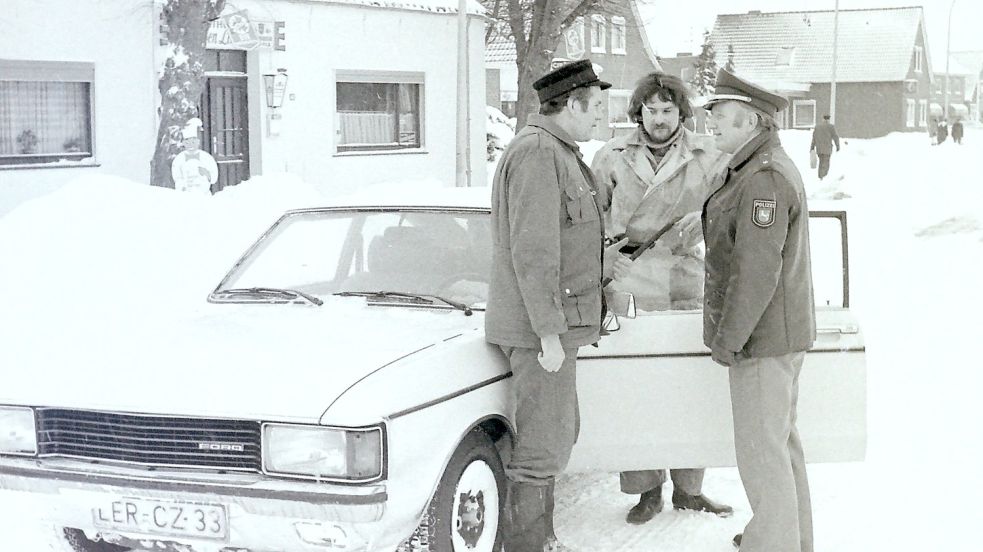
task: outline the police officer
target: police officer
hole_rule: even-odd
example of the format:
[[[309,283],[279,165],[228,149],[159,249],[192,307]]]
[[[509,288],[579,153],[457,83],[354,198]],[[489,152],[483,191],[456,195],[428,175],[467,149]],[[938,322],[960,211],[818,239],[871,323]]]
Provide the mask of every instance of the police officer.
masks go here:
[[[717,363],[728,367],[738,468],[754,515],[741,533],[733,541],[744,552],[813,552],[813,541],[810,497],[803,452],[795,423],[799,376],[805,353],[815,341],[815,317],[810,261],[807,203],[800,174],[780,144],[774,115],[788,106],[786,99],[725,70],[719,71],[714,95],[705,104],[710,113],[708,124],[720,150],[733,154],[724,181],[705,202],[702,213],[706,250],[704,340]]]
[[[504,545],[506,552],[543,552],[550,532],[553,478],[565,468],[579,429],[575,366],[578,348],[598,341],[602,302],[601,296],[603,229],[592,173],[582,160],[577,141],[588,141],[602,114],[602,90],[612,86],[598,79],[589,59],[563,65],[533,83],[541,104],[539,115],[532,115],[504,152],[494,177],[492,193],[493,264],[486,315],[486,340],[499,346],[510,363],[517,435],[506,471],[508,482],[506,522]],[[626,242],[622,241],[609,248],[614,252]]]

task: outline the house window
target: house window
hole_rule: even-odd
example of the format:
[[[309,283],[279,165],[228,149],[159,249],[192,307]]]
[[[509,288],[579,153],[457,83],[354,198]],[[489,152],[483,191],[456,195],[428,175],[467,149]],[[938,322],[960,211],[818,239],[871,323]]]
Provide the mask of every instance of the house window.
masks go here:
[[[778,51],[776,58],[775,64],[778,66],[789,66],[792,64],[794,53],[794,47],[781,47]]]
[[[816,121],[816,100],[793,100],[793,113],[792,115],[794,128],[811,128],[815,127]]]
[[[928,109],[928,100],[922,99],[924,100],[919,100],[918,127],[927,127]]]
[[[923,64],[922,60],[923,54],[923,48],[920,46],[914,46],[914,57],[915,55],[914,64],[914,71],[919,73],[923,71]]]
[[[571,26],[564,33],[566,44],[566,49],[567,57],[574,59],[580,59],[585,53],[585,30],[583,18],[578,17]]]
[[[906,127],[914,127],[916,118],[915,115],[915,100],[911,99],[906,99]]]
[[[688,66],[681,68],[680,73],[680,77],[685,83],[689,83],[694,79],[696,67]]]
[[[906,79],[904,82],[904,89],[906,93],[916,93],[918,89],[918,80],[914,79]]]
[[[591,53],[605,53],[606,31],[606,20],[602,15],[591,15]]]
[[[626,54],[626,23],[624,18],[619,16],[615,16],[611,18],[611,52],[615,54]]]
[[[423,110],[424,75],[420,73],[394,72],[385,73],[367,72],[348,72],[336,75],[336,135],[338,152],[381,151],[419,148],[423,147]]]
[[[0,61],[0,165],[26,165],[80,160],[93,157],[93,110],[92,95],[94,79],[94,65],[90,63],[25,61]]]
[[[608,91],[608,125],[610,128],[623,127],[632,127],[636,125],[629,118],[627,113],[629,100],[632,93],[632,90],[612,89]]]

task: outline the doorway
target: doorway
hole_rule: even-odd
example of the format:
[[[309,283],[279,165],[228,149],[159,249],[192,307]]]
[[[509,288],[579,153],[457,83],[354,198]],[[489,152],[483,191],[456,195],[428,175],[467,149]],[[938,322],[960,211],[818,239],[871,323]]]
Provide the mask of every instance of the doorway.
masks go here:
[[[206,80],[200,105],[206,140],[202,147],[214,157],[219,169],[218,180],[211,188],[213,194],[227,187],[236,185],[250,176],[249,163],[248,84],[246,72],[246,52],[233,50],[207,50],[204,62]]]

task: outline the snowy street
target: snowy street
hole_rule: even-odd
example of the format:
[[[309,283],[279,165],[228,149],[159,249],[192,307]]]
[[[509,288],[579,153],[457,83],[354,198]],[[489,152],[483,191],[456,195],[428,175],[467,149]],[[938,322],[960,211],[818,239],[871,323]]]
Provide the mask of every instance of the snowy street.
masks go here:
[[[896,133],[874,140],[846,139],[841,152],[833,155],[831,173],[822,184],[808,167],[809,134],[805,131],[782,131],[783,144],[802,170],[811,198],[831,198],[848,211],[850,248],[851,306],[865,334],[868,371],[868,458],[861,463],[809,465],[816,534],[816,549],[821,552],[918,551],[970,552],[979,549],[977,528],[983,516],[983,433],[978,425],[983,418],[983,373],[977,347],[983,335],[983,293],[980,288],[983,252],[983,128],[969,127],[962,146],[948,142],[934,148],[925,133]],[[572,549],[596,552],[730,552],[732,539],[751,515],[736,468],[708,470],[703,490],[708,497],[734,506],[736,514],[728,519],[671,510],[671,487],[665,487],[666,509],[647,525],[628,526],[623,518],[637,497],[620,494],[617,474],[592,473],[563,475],[557,487],[557,534]],[[65,552],[69,549],[42,520],[24,518],[21,513],[29,497],[0,491],[0,552]],[[156,284],[175,283],[170,293],[189,291],[195,300],[203,299],[200,283],[215,285],[230,259],[201,257],[205,262],[174,265],[181,274],[156,274]],[[224,247],[237,254],[263,225],[241,222],[242,237]],[[40,289],[20,290],[19,297],[36,295],[42,312],[55,302]],[[179,245],[132,257],[133,262],[155,255],[176,260]],[[0,217],[0,236],[27,229],[23,220],[5,227]],[[38,240],[50,239],[41,225],[51,221],[38,215]],[[120,260],[106,252],[106,275]],[[173,239],[190,243],[200,237],[182,233]],[[8,286],[26,283],[16,278],[0,278]],[[0,258],[16,249],[7,244],[0,248]],[[86,283],[90,267],[76,277]],[[233,206],[235,197],[222,198],[215,198]],[[652,424],[672,424],[674,420],[653,420]],[[274,207],[293,206],[286,198]],[[298,191],[296,201],[311,199]],[[5,291],[0,299],[14,301]]]

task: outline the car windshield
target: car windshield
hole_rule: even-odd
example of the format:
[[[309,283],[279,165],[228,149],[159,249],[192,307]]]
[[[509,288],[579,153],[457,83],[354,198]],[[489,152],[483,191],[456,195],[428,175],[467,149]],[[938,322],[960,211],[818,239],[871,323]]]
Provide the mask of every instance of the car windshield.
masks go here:
[[[419,305],[419,301],[408,301],[397,294],[416,294],[436,296],[476,308],[483,308],[487,295],[491,256],[490,220],[486,211],[442,211],[422,210],[328,210],[291,213],[282,218],[239,262],[212,295],[213,299],[225,302],[312,302],[304,297],[320,298],[346,292],[396,292],[392,295],[368,295],[369,300]],[[443,307],[448,303],[437,299],[432,305]]]

